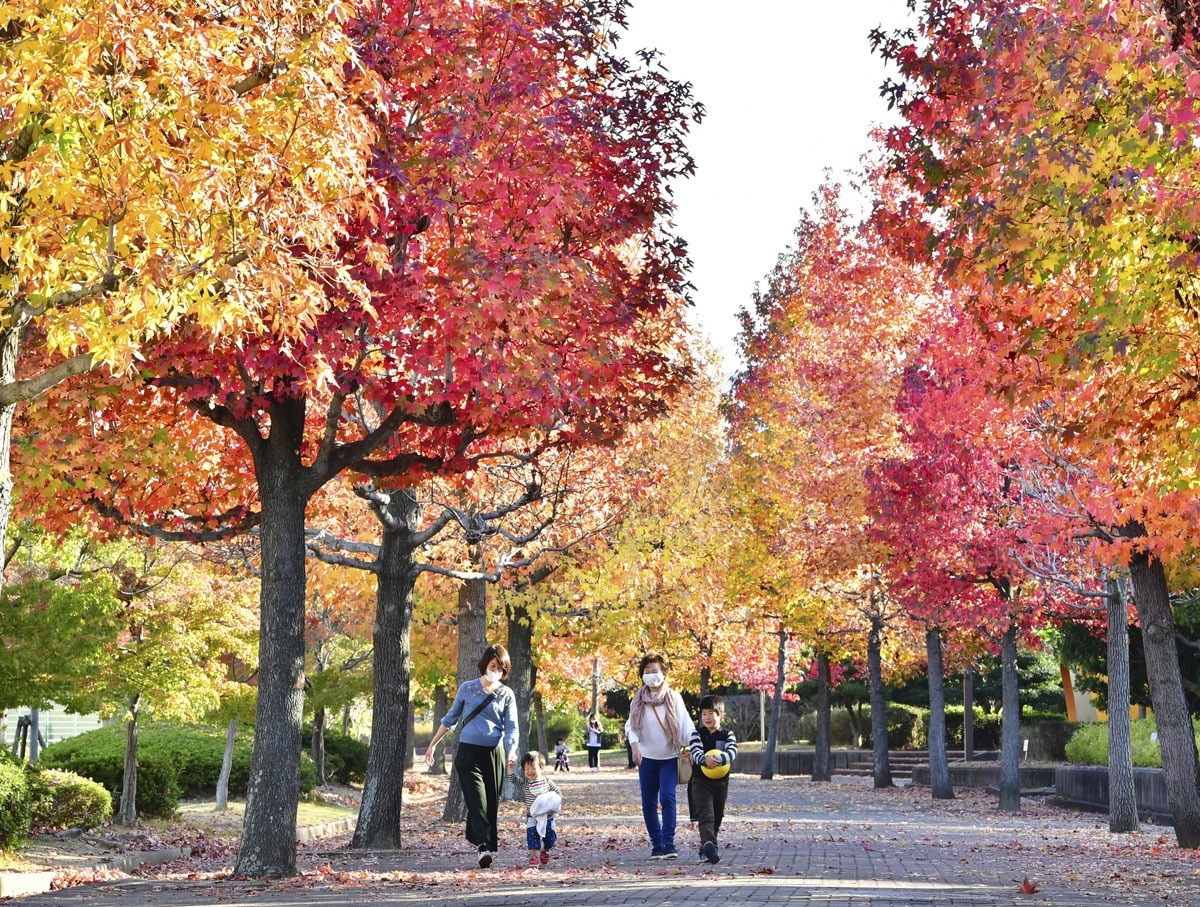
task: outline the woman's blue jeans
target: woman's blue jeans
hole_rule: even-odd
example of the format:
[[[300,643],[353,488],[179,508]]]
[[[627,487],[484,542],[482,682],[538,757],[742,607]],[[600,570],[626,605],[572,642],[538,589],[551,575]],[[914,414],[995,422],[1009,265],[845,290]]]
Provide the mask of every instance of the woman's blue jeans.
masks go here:
[[[678,761],[675,757],[668,760],[659,760],[643,757],[639,767],[639,779],[644,820],[651,842],[653,855],[675,852],[675,836],[677,821],[677,801]],[[661,821],[659,813],[661,806]]]

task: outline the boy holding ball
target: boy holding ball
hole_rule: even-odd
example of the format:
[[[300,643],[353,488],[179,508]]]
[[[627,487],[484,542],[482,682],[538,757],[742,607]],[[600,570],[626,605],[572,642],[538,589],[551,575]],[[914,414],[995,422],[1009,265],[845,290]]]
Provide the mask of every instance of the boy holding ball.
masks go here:
[[[689,740],[689,752],[692,763],[697,767],[688,783],[688,791],[690,814],[699,825],[701,860],[714,864],[719,863],[718,837],[726,805],[730,767],[737,754],[737,742],[733,732],[720,727],[724,707],[722,697],[709,695],[700,701],[700,723]]]

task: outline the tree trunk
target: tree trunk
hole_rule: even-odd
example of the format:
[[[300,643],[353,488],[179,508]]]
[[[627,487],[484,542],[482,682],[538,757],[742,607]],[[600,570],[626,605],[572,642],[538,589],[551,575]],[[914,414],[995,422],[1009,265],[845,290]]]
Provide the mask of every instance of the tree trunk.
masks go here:
[[[874,788],[889,788],[894,786],[890,771],[887,731],[887,706],[882,669],[882,651],[883,621],[879,616],[873,616],[871,622],[871,628],[868,640],[868,667],[870,690]]]
[[[438,725],[449,710],[449,692],[444,684],[439,684],[434,690],[433,727],[435,731]],[[428,769],[428,773],[434,775],[444,775],[448,771],[445,757],[446,745],[435,750],[434,756],[434,762]]]
[[[269,438],[254,453],[261,508],[260,541],[261,550],[259,679],[255,732],[243,829],[234,875],[256,878],[277,878],[296,875],[296,841],[305,674],[305,512],[309,494],[300,459],[305,406],[301,400],[274,404]]]
[[[964,749],[964,760],[969,762],[974,760],[974,723],[973,670],[969,666],[963,673],[963,695],[964,717],[963,731]]]
[[[373,634],[373,682],[371,742],[361,803],[351,847],[356,849],[387,850],[401,847],[401,819],[405,756],[409,744],[408,731],[410,679],[410,623],[417,572],[414,557],[419,505],[407,489],[389,493],[385,510],[376,512],[383,525],[377,576],[377,606]]]
[[[1200,769],[1194,732],[1183,691],[1167,584],[1162,562],[1138,549],[1132,556],[1130,570],[1145,649],[1145,661],[1171,811],[1178,846],[1191,849],[1200,847]],[[1145,530],[1139,523],[1126,527],[1126,534],[1134,538],[1145,536]]]
[[[7,529],[12,513],[13,484],[11,466],[12,433],[16,404],[0,405],[0,553],[7,548]],[[16,382],[22,332],[28,319],[22,316],[18,322],[8,325],[0,331],[0,386],[10,385]],[[3,590],[3,571],[0,569],[0,590]]]
[[[228,807],[229,787],[237,728],[237,719],[231,719],[227,728],[226,739],[221,769],[216,788],[215,811],[225,811]]]
[[[851,733],[852,741],[852,746],[856,748],[861,748],[865,737],[862,726],[861,713],[856,713],[854,705],[848,702],[844,705],[848,718],[848,726]]]
[[[713,643],[705,642],[700,645],[698,653],[700,657],[699,683],[698,698],[702,699],[710,693],[712,676],[711,665],[713,658]]]
[[[328,783],[324,739],[325,713],[324,707],[317,707],[314,712],[311,740],[311,756],[315,767],[317,784],[323,786]]]
[[[478,661],[487,645],[487,584],[484,579],[463,581],[459,589],[457,622],[458,626],[458,685],[479,676]],[[451,771],[447,798],[442,817],[444,822],[461,822],[465,820],[466,811],[457,774]],[[457,749],[458,734],[456,729],[453,740]],[[472,559],[478,561],[477,550]]]
[[[538,750],[548,762],[550,754],[545,722],[544,705],[541,694],[535,690],[533,695],[534,707],[534,711],[536,716],[537,732]]]
[[[593,715],[598,714],[598,707],[600,682],[599,657],[593,656],[589,715]]]
[[[1109,575],[1106,582],[1107,591],[1106,602],[1108,636],[1107,649],[1108,703],[1108,741],[1109,819],[1110,831],[1117,833],[1137,832],[1140,827],[1136,801],[1132,756],[1130,705],[1130,668],[1128,638],[1128,610],[1120,578]]]
[[[136,825],[137,813],[136,806],[137,784],[138,716],[140,696],[135,694],[129,701],[129,718],[126,724],[126,742],[124,756],[122,790],[117,819],[118,823],[128,826]]]
[[[778,632],[779,641],[777,656],[777,668],[775,688],[772,701],[772,710],[770,728],[764,754],[764,758],[760,778],[765,781],[773,778],[775,758],[782,707],[782,697],[786,676],[786,646],[788,635],[786,630],[781,627]]]
[[[29,745],[29,757],[30,761],[35,762],[39,761],[40,749],[44,744],[40,730],[39,715],[39,709],[35,707],[30,709],[29,720],[29,724],[30,734],[28,735]]]
[[[407,744],[405,748],[404,759],[404,767],[406,771],[414,768],[415,764],[415,750],[414,750],[416,738],[415,719],[415,710],[410,699],[407,709],[407,721],[406,738]]]
[[[1017,669],[1017,626],[1012,622],[1001,638],[1002,680],[1002,715],[999,808],[1005,811],[1020,812],[1021,805],[1019,761],[1020,755],[1020,720],[1019,677]]]
[[[508,649],[512,667],[506,683],[513,691],[516,701],[519,734],[518,743],[518,755],[532,749],[530,721],[534,682],[534,670],[532,650],[533,625],[528,610],[519,606],[507,608]]]
[[[928,742],[931,792],[934,799],[954,799],[948,764],[944,683],[941,634],[937,626],[927,629],[926,640],[930,708]]]
[[[824,651],[817,654],[817,672],[818,676],[817,695],[816,733],[812,780],[816,782],[821,781],[831,781],[831,734],[830,669],[828,656]]]

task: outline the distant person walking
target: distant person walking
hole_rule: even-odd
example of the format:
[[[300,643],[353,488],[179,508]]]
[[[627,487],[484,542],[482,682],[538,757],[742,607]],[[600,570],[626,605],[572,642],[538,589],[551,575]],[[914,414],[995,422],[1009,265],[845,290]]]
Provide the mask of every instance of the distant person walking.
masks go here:
[[[590,771],[599,771],[599,755],[602,745],[602,739],[603,727],[597,715],[593,712],[589,717],[586,728],[586,746],[588,754],[588,767]]]
[[[667,664],[663,656],[652,654],[641,658],[639,673],[643,682],[632,702],[626,732],[632,748],[632,758],[638,768],[643,816],[652,847],[650,860],[678,859],[675,839],[677,816],[676,788],[678,781],[678,757],[686,748],[695,727],[679,694],[669,688],[666,680]]]
[[[465,713],[453,767],[459,779],[467,812],[465,835],[467,840],[477,848],[477,863],[480,868],[489,868],[498,849],[498,811],[506,762],[510,774],[517,764],[518,725],[515,695],[503,682],[511,671],[511,661],[505,648],[499,644],[487,646],[478,663],[480,677],[460,685],[452,705],[434,733],[426,754],[426,764],[433,765],[435,746],[458,722]]]

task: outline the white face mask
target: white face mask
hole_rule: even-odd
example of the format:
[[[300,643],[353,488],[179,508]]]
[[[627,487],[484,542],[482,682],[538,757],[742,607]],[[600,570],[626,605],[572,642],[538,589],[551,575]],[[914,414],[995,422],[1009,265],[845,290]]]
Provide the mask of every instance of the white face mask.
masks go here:
[[[664,675],[657,672],[646,672],[642,677],[644,683],[651,688],[655,688],[661,685],[664,680]]]
[[[485,675],[490,682],[497,683],[501,681],[503,677],[503,673],[499,671],[487,671]]]

